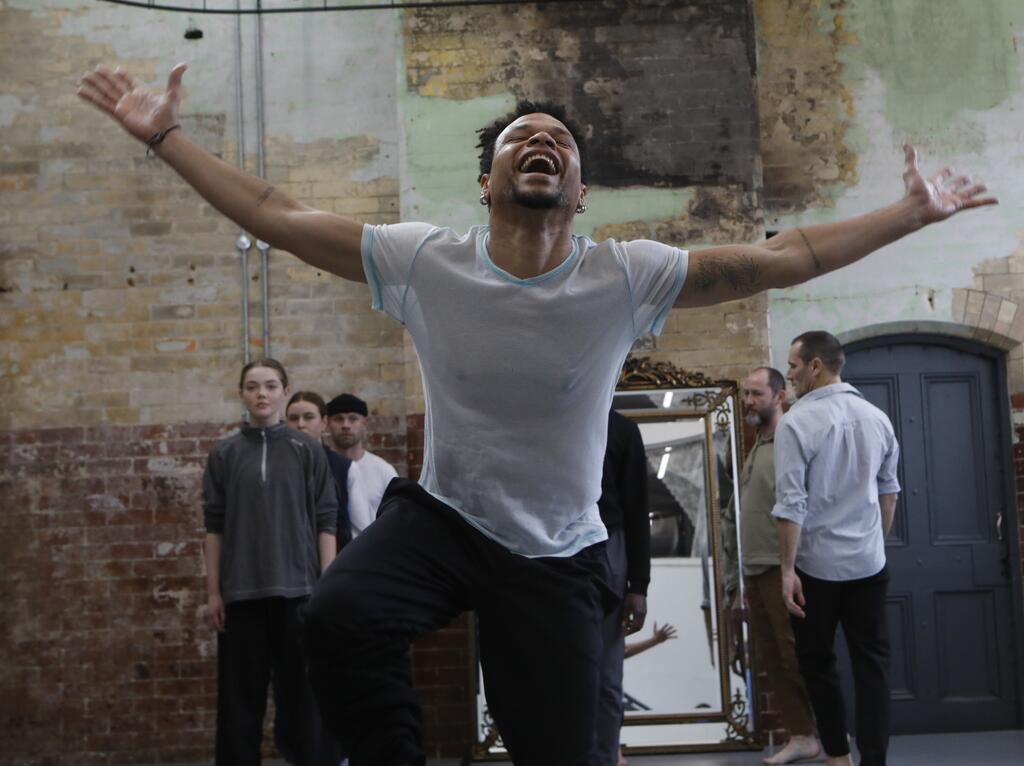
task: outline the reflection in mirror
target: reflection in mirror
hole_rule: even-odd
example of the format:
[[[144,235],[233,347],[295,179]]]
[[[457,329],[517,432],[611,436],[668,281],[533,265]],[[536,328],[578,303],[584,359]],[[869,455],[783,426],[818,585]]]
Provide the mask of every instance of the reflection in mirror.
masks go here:
[[[714,381],[698,373],[684,373],[664,363],[653,364],[644,359],[630,359],[624,369],[612,406],[637,422],[644,442],[648,471],[648,511],[651,535],[651,580],[648,592],[648,614],[643,630],[627,638],[623,672],[624,724],[621,739],[627,753],[758,749],[750,727],[752,693],[748,668],[745,624],[731,623],[724,604],[725,567],[738,571],[740,561],[735,524],[722,525],[722,510],[729,504],[740,469],[737,385],[730,381]],[[478,671],[477,739],[473,759],[499,758],[505,753],[489,715],[482,680]]]
[[[711,494],[707,472],[707,430],[704,418],[687,417],[679,420],[638,421],[648,460],[648,505],[651,527],[651,582],[648,593],[648,615],[645,630],[627,640],[627,659],[624,666],[624,697],[627,718],[645,714],[664,715],[722,710],[721,686],[716,665],[713,574],[711,569],[708,511]],[[643,639],[655,637],[655,627],[668,625],[675,629],[674,637],[640,654],[630,656],[629,647],[640,645]]]

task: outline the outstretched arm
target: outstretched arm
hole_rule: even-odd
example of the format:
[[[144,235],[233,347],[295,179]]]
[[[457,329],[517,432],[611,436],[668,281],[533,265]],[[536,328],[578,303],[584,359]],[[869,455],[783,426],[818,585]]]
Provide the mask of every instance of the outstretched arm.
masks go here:
[[[750,296],[767,289],[789,287],[850,264],[926,225],[944,220],[960,211],[997,203],[997,199],[982,196],[987,187],[972,182],[969,176],[955,175],[948,168],[928,179],[923,178],[918,170],[916,150],[906,144],[904,179],[906,194],[900,201],[865,215],[839,222],[785,231],[759,245],[733,245],[708,248],[691,255],[688,277],[675,303],[676,307],[704,306]]]
[[[366,282],[360,257],[362,225],[356,221],[307,207],[283,194],[263,179],[247,174],[196,145],[178,128],[167,134],[152,150],[168,164],[209,203],[241,227],[274,247],[291,252],[310,265],[350,280]],[[117,122],[134,137],[144,142],[178,124],[181,82],[186,66],[178,63],[170,73],[166,90],[162,93],[144,88],[129,74],[119,69],[98,68],[84,76],[78,94]]]

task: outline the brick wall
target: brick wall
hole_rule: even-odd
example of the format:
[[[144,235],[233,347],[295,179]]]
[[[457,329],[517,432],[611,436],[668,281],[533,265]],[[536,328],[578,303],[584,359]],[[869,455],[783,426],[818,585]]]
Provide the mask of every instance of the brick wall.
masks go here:
[[[2,682],[0,706],[6,756],[18,763],[115,763],[196,760],[209,756],[215,712],[215,640],[199,616],[206,597],[201,560],[202,533],[198,482],[208,448],[226,429],[206,424],[173,426],[99,426],[0,432],[1,478],[5,509],[0,519],[0,580],[3,584]]]
[[[119,63],[152,83],[165,77],[152,58],[127,58],[111,45],[64,29],[67,13],[20,10],[6,5],[0,9],[0,62],[9,79],[0,128],[0,224],[3,228],[0,268],[0,338],[4,351],[5,406],[0,411],[0,429],[74,425],[225,422],[238,416],[235,381],[242,362],[241,275],[235,241],[238,231],[157,160],[146,160],[139,144],[74,97],[79,75],[100,62]],[[270,251],[270,352],[286,364],[295,385],[333,395],[343,389],[358,391],[379,415],[405,416],[402,328],[370,308],[367,288],[320,273],[283,252]],[[266,177],[280,190],[321,208],[379,224],[398,220],[398,187],[395,154],[379,136],[357,135],[301,142],[274,128],[288,121],[281,94],[269,93]],[[220,86],[221,73],[202,70],[189,73],[182,126],[195,140],[216,155],[237,158],[230,88],[220,111],[201,111]],[[249,251],[250,336],[254,355],[263,355],[261,290],[256,247]],[[142,19],[166,20],[169,16],[122,11],[110,21],[127,35],[147,35]],[[380,116],[380,133],[393,131],[394,113]],[[206,20],[211,44],[216,44],[218,27]],[[230,67],[230,36],[221,63]],[[104,7],[80,11],[102,17]]]
[[[94,426],[0,432],[0,489],[4,510],[0,518],[0,576],[4,630],[0,637],[0,729],[5,733],[0,762],[33,763],[143,763],[202,760],[211,755],[216,709],[216,638],[202,618],[205,596],[200,478],[210,446],[234,426],[185,424],[170,426]],[[458,657],[449,635],[426,645],[418,666],[435,731],[444,734],[454,692],[437,688],[452,678],[445,671]],[[386,459],[394,459],[405,450],[388,446],[389,436],[371,446]]]

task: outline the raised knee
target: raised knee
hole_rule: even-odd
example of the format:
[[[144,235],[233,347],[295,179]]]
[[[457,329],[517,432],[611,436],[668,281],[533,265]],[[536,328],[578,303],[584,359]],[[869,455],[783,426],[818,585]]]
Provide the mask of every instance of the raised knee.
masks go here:
[[[340,631],[346,631],[365,622],[365,616],[368,606],[366,598],[353,578],[338,572],[334,577],[325,577],[315,586],[305,610],[305,618],[307,634],[314,636],[322,633],[335,634]]]

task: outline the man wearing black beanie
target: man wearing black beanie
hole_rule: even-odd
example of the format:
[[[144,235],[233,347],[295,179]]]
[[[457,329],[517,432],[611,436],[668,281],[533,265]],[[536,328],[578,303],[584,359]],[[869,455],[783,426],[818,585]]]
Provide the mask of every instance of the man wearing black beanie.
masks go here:
[[[351,470],[358,471],[361,486],[364,490],[363,496],[350,497],[350,514],[353,536],[357,535],[375,519],[383,495],[392,478],[398,476],[395,468],[389,463],[366,449],[368,407],[362,399],[350,393],[342,393],[331,400],[327,405],[327,444],[334,451],[352,460]]]

